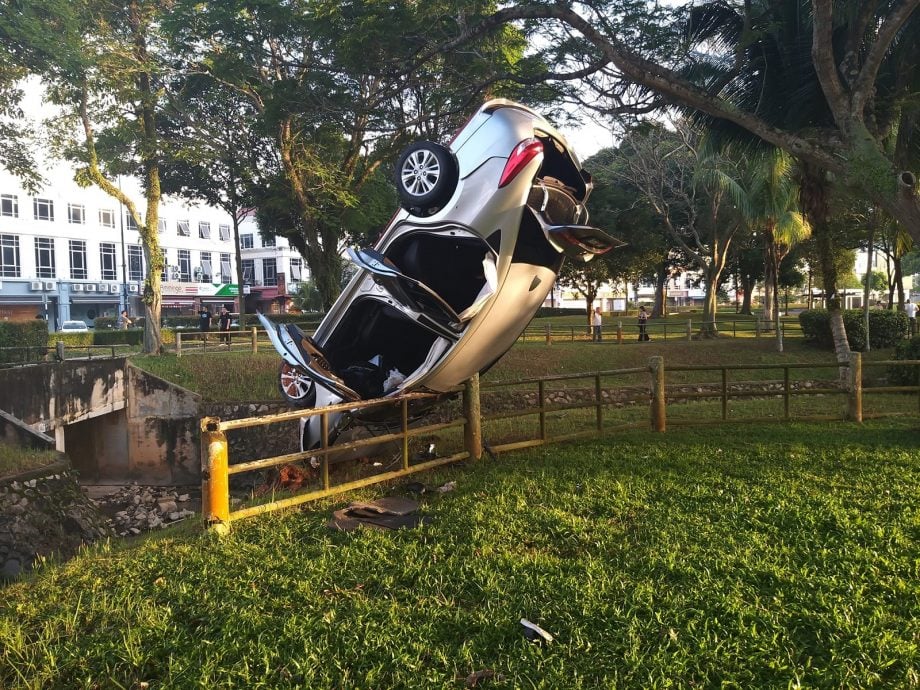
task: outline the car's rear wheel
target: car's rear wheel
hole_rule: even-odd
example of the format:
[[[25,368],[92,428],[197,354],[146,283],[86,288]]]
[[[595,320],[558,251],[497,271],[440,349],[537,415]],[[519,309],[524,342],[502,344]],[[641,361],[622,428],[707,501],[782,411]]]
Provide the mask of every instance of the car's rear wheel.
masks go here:
[[[316,399],[315,383],[300,370],[282,360],[279,376],[279,388],[282,395],[290,404],[299,407],[312,407]]]
[[[410,145],[400,154],[396,168],[396,187],[401,204],[404,208],[417,215],[428,216],[440,210],[449,200],[455,191],[458,179],[458,171],[456,161],[445,146],[430,141],[420,141]]]

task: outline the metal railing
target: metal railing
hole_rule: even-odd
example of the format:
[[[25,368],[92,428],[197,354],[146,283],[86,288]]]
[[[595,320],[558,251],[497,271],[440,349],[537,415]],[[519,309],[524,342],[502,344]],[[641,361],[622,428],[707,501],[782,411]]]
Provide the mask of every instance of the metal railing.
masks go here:
[[[200,425],[204,464],[202,471],[203,514],[208,523],[229,525],[230,521],[285,508],[430,469],[469,458],[478,459],[482,453],[482,441],[478,403],[478,377],[474,377],[463,386],[464,415],[444,423],[410,427],[410,402],[438,399],[436,394],[411,393],[396,399],[379,399],[341,404],[320,408],[306,409],[265,416],[223,421],[215,417],[202,418]],[[309,460],[318,459],[321,488],[289,498],[231,511],[229,497],[229,476]],[[229,448],[226,431],[301,420],[313,416],[321,416],[321,447],[314,449],[229,465]],[[390,442],[400,442],[400,469],[378,474],[334,486],[330,479],[331,456]],[[329,415],[341,413],[353,414],[378,408],[399,405],[399,431],[331,446],[329,442]],[[410,461],[410,439],[425,434],[463,428],[464,450],[442,457],[428,458],[414,464]]]
[[[409,403],[432,398],[431,394],[413,393],[399,398],[374,400],[225,421],[212,417],[201,419],[203,515],[208,524],[228,527],[232,521],[391,480],[469,458],[479,459],[484,449],[496,453],[585,438],[595,438],[626,429],[647,428],[664,433],[669,425],[669,406],[694,401],[720,401],[720,415],[708,419],[699,415],[670,421],[674,426],[697,426],[709,424],[833,420],[863,421],[863,396],[893,393],[915,393],[918,401],[913,411],[870,414],[875,417],[899,414],[920,415],[920,360],[889,360],[868,362],[867,366],[904,366],[916,369],[918,385],[863,387],[863,357],[854,352],[848,362],[665,366],[664,357],[651,357],[647,366],[506,382],[491,382],[481,387],[477,375],[464,384],[462,414],[443,422],[410,428]],[[296,420],[321,415],[322,443],[320,448],[230,465],[227,432]],[[320,488],[287,498],[230,511],[229,476],[304,461],[319,458]],[[400,444],[399,468],[335,485],[330,480],[330,456],[393,441]],[[329,444],[329,415],[399,405],[398,431],[333,446]],[[442,457],[427,458],[414,464],[410,461],[409,444],[413,437],[463,428],[463,449]],[[729,406],[731,400],[782,398],[783,415],[774,417],[731,416]],[[842,396],[846,403],[838,414],[792,414],[791,399],[802,396]],[[817,386],[810,380],[794,379],[793,372],[839,369],[847,374],[843,383],[835,378]],[[608,410],[623,403],[614,399],[625,392],[634,410],[647,405],[647,417],[615,418]],[[782,378],[745,381],[731,379],[741,371],[782,371]],[[674,374],[717,371],[719,380],[700,383],[675,380]],[[483,441],[483,428],[504,424],[513,430],[497,433],[491,446]],[[562,433],[552,433],[549,417],[573,414],[573,419],[562,419]],[[499,407],[502,393],[508,398],[508,409],[482,414],[480,406]],[[528,433],[522,420],[530,416],[534,422],[533,433]],[[579,381],[587,381],[585,385],[571,387]],[[588,413],[574,420],[578,412]]]
[[[773,337],[775,333],[775,322],[749,319],[727,319],[712,321],[705,321],[700,318],[676,319],[649,320],[645,328],[650,338],[669,340],[690,340],[706,326],[713,324],[719,334],[736,338],[743,337]],[[593,339],[592,328],[586,325],[532,325],[526,328],[519,337],[520,342],[589,341]],[[631,340],[638,340],[640,329],[634,318],[629,321],[621,320],[601,327],[602,341],[620,343]],[[779,322],[783,337],[802,337],[802,327],[796,319],[781,319]]]

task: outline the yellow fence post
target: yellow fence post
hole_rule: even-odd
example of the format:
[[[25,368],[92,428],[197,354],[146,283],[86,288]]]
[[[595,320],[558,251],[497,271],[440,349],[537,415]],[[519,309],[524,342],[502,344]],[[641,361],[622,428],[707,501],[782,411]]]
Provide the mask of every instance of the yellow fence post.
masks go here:
[[[472,459],[481,459],[483,449],[482,442],[481,416],[479,376],[477,372],[464,384],[463,405],[466,422],[464,429],[464,435],[466,449]]]
[[[623,339],[623,326],[621,321],[618,321],[617,324],[616,333],[617,343],[622,345]]]
[[[229,530],[230,522],[228,457],[228,445],[226,435],[220,428],[220,419],[208,416],[201,421],[201,437],[203,465],[202,470],[202,513],[207,525],[224,532]]]
[[[848,420],[861,423],[863,421],[862,398],[862,371],[861,354],[857,352],[851,352],[849,358],[849,382],[847,399],[848,403],[847,416]]]
[[[252,353],[256,354],[258,350],[257,337],[257,328],[253,327],[251,330],[251,347]]]
[[[664,360],[662,356],[650,357],[649,364],[649,368],[651,376],[651,422],[653,430],[657,432],[666,432],[666,411],[665,378]]]
[[[687,340],[690,341],[692,340],[692,332],[693,334],[692,325],[692,319],[688,319],[687,324]]]
[[[176,351],[177,357],[182,357],[182,333],[177,331],[175,332],[176,342]]]

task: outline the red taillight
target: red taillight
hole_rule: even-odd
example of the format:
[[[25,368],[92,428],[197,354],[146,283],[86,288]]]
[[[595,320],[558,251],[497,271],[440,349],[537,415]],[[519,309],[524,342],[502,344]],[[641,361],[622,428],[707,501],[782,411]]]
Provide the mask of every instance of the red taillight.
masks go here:
[[[498,187],[501,188],[510,183],[531,160],[537,156],[543,153],[543,145],[537,138],[530,138],[520,142],[511,153],[502,173]]]

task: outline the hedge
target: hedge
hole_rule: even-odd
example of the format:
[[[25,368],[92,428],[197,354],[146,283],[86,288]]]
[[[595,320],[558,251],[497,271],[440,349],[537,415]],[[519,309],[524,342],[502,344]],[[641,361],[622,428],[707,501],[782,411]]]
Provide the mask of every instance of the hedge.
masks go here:
[[[888,365],[887,370],[889,382],[894,385],[920,385],[920,365]],[[914,336],[913,338],[903,341],[896,346],[895,353],[893,358],[897,360],[920,360],[920,336]]]
[[[580,308],[545,307],[544,307],[540,307],[535,314],[535,318],[541,318],[559,316],[571,316],[575,315],[582,316],[586,316],[586,310],[584,307]]]
[[[48,337],[49,335],[47,322],[43,320],[31,320],[33,321],[13,322],[0,321],[0,348],[27,348],[29,349],[13,350],[0,349],[0,362],[8,363],[15,362],[40,361],[44,358],[47,352]]]
[[[888,310],[869,309],[869,320],[870,344],[872,348],[884,348],[893,346],[905,337],[908,329],[908,320],[905,312]],[[804,338],[822,347],[833,349],[833,342],[829,322],[829,312],[824,309],[804,310],[798,315]],[[853,351],[864,351],[866,347],[866,335],[863,311],[859,309],[843,310],[844,325],[850,347]]]

